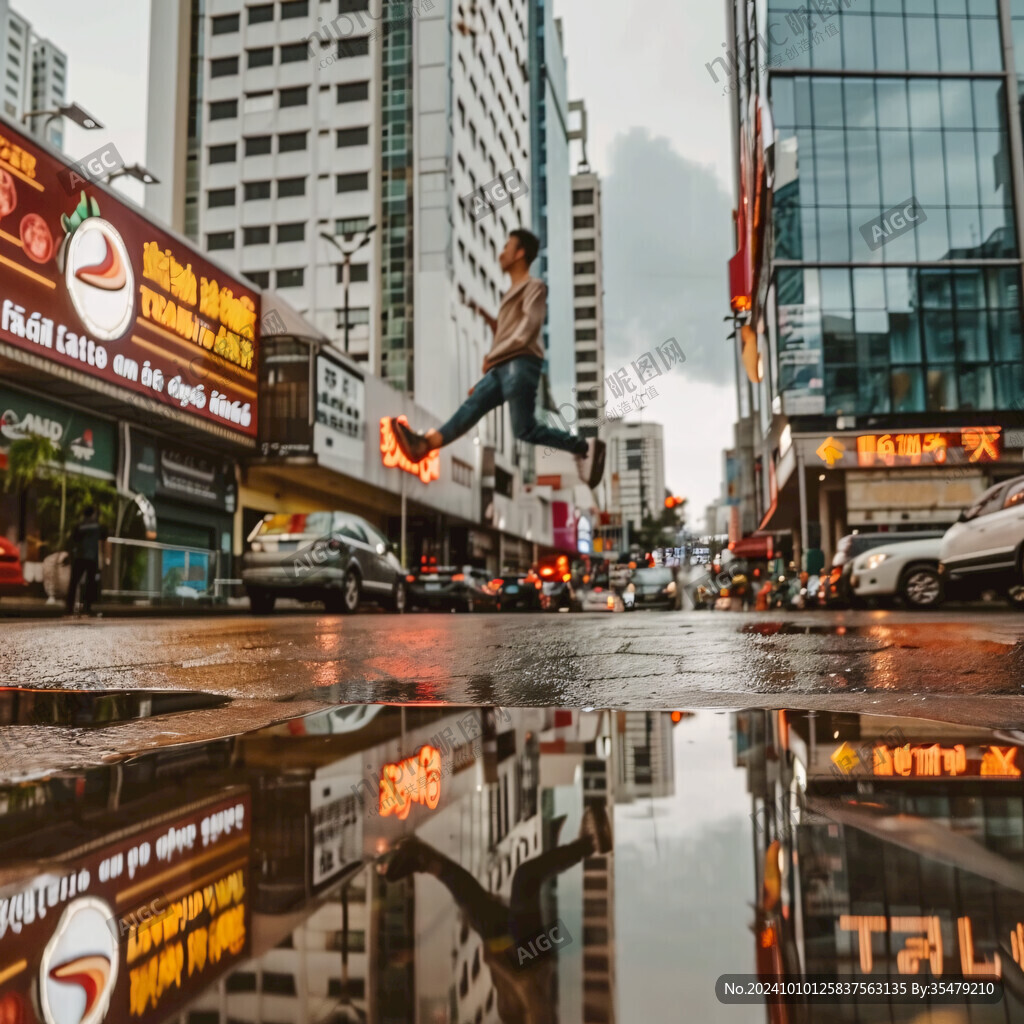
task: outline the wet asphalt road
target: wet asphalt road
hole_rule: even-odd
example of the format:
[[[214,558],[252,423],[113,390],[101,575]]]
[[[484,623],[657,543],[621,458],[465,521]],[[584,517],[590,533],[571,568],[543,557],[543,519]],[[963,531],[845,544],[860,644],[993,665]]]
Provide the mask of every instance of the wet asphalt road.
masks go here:
[[[93,761],[129,750],[244,731],[331,704],[374,702],[443,702],[513,706],[660,708],[775,706],[901,714],[1002,727],[1024,727],[1024,618],[1018,613],[983,609],[925,614],[897,612],[717,613],[665,612],[607,615],[459,615],[437,614],[331,616],[314,614],[193,618],[3,621],[3,685],[36,688],[193,690],[229,696],[230,708],[197,710],[99,729],[47,730],[32,726],[0,730],[6,775]]]

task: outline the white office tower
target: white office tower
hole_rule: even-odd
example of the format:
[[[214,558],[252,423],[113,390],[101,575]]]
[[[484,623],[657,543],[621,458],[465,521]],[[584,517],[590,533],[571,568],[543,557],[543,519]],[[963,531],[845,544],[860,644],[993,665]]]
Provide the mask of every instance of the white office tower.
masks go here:
[[[65,53],[50,42],[33,34],[30,21],[13,9],[6,0],[0,0],[0,56],[3,66],[3,81],[2,100],[4,115],[19,123],[31,111],[52,111],[66,103],[67,58]],[[60,150],[63,146],[63,123],[61,118],[32,117],[28,126],[35,133],[45,128],[47,142]]]
[[[623,520],[629,522],[631,536],[642,525],[644,516],[657,517],[664,507],[665,484],[663,426],[658,423],[628,422],[620,418],[608,425],[608,451],[606,471],[610,476],[612,492],[611,501],[612,511],[621,512]]]

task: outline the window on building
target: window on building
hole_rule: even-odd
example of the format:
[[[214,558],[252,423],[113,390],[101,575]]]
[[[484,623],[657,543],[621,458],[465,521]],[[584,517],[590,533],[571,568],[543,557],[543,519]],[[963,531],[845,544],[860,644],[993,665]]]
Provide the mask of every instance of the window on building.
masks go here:
[[[369,264],[350,264],[350,282],[354,283],[359,282],[367,282],[369,279]],[[343,265],[339,263],[336,267],[336,283],[343,284]]]
[[[573,248],[575,252],[591,252],[595,251],[595,240],[592,238],[582,238],[578,239],[574,239]]]
[[[305,151],[307,148],[307,132],[295,132],[293,133],[285,133],[278,136],[278,153],[300,151]]]
[[[574,229],[593,229],[595,226],[595,218],[591,215],[585,215],[583,216],[577,216],[573,218],[573,225]]]
[[[206,237],[206,248],[211,251],[218,250],[233,249],[235,245],[235,231],[208,233]]]
[[[582,190],[573,190],[573,205],[592,205],[594,201],[594,189],[586,189]]]
[[[350,328],[354,326],[369,324],[369,308],[350,308],[348,312],[348,323]],[[339,329],[344,329],[344,320],[345,322],[344,309],[335,311],[337,315],[336,326]]]
[[[576,376],[577,384],[596,383],[598,378],[597,371],[578,371]],[[590,392],[593,396],[596,393]]]
[[[211,146],[208,152],[208,164],[214,164],[233,162],[236,160],[236,151],[237,147],[235,143]]]
[[[338,129],[336,133],[336,145],[338,148],[368,144],[368,127],[360,127],[358,128]]]
[[[368,172],[357,172],[352,173],[336,175],[336,193],[368,190]]]
[[[308,105],[308,86],[289,88],[279,90],[279,104],[280,108],[303,106]]]
[[[596,328],[578,328],[575,333],[576,342],[587,341],[596,341]]]
[[[577,307],[574,311],[574,318],[577,320],[591,320],[596,319],[596,307]]]
[[[238,74],[238,56],[219,58],[211,61],[211,65],[210,74],[211,78],[222,77]]]
[[[352,37],[340,40],[338,46],[338,57],[341,58],[362,56],[369,54],[369,36],[362,36],[360,37]]]
[[[574,286],[574,297],[596,297],[596,285],[592,284],[582,284]]]
[[[210,120],[228,119],[237,117],[238,109],[238,103],[237,99],[231,99],[229,100],[215,101],[210,103]]]
[[[281,5],[281,20],[286,19],[304,17],[308,16],[309,10],[308,0],[285,0]]]
[[[212,35],[218,35],[227,34],[238,31],[240,27],[240,15],[236,13],[227,15],[215,16],[212,19]]]
[[[286,63],[303,61],[310,56],[309,44],[304,42],[298,42],[300,43],[287,44],[280,46],[280,61],[282,64]]]
[[[247,67],[251,69],[256,67],[271,66],[274,64],[274,52],[273,47],[261,47],[247,50]]]
[[[338,219],[335,223],[335,234],[340,235],[352,235],[366,230],[369,226],[369,218],[365,217]]]
[[[207,195],[208,199],[207,204],[208,208],[235,206],[236,200],[236,189],[232,186],[231,188],[208,190]]]
[[[306,195],[306,177],[302,176],[300,177],[295,177],[279,179],[278,183],[277,192],[278,198],[301,196]]]
[[[254,5],[247,8],[248,16],[248,24],[253,24],[274,21],[274,5],[271,3]]]
[[[360,81],[356,82],[345,83],[337,85],[337,102],[350,102],[367,100],[369,97],[369,81]]]
[[[304,241],[305,237],[305,222],[296,222],[292,223],[279,224],[277,227],[277,243]]]
[[[271,194],[271,182],[268,180],[262,181],[248,182],[243,184],[244,196],[244,201],[269,199]]]
[[[297,287],[301,287],[304,282],[304,268],[280,269],[276,271],[276,288]]]
[[[263,226],[252,226],[243,228],[243,245],[247,246],[251,245],[268,244],[270,241],[270,227],[265,225]]]
[[[272,136],[266,135],[267,136],[249,137],[244,138],[244,152],[246,157],[257,155],[271,154],[272,150]]]
[[[574,273],[577,275],[592,275],[596,273],[596,262],[586,262],[584,263],[576,263],[574,266]]]
[[[269,271],[249,271],[244,273],[244,276],[252,283],[256,286],[261,288],[265,288],[269,287],[270,275]]]

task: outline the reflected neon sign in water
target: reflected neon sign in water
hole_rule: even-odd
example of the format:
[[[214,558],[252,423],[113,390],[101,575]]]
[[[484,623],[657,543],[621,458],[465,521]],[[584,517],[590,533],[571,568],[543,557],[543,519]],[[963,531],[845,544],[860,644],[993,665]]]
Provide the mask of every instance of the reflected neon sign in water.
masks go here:
[[[379,812],[382,817],[393,814],[401,820],[405,820],[409,814],[413,803],[420,803],[432,810],[436,808],[440,799],[441,783],[441,752],[429,744],[422,746],[416,754],[397,763],[390,763],[383,766],[379,786]]]

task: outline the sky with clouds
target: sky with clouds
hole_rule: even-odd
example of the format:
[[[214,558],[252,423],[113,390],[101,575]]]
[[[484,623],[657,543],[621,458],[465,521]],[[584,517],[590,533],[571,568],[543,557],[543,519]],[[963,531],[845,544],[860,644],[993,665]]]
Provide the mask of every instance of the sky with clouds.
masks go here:
[[[672,336],[678,339],[688,361],[652,384],[659,393],[642,416],[665,425],[666,486],[687,498],[690,525],[703,529],[704,507],[719,494],[723,448],[730,445],[736,409],[734,374],[723,316],[728,313],[727,266],[731,243],[732,182],[728,98],[704,66],[721,53],[725,34],[724,4],[715,0],[647,0],[638,6],[602,0],[555,0],[555,14],[563,19],[571,98],[585,98],[589,116],[589,161],[604,178],[606,342],[607,373],[612,373]],[[104,123],[105,130],[88,133],[73,127],[68,130],[66,152],[80,156],[112,140],[128,163],[145,162],[149,9],[147,0],[122,0],[90,6],[87,18],[78,0],[22,1],[20,8],[38,31],[69,53],[68,95]],[[142,185],[122,179],[117,186],[137,202],[142,202]]]

